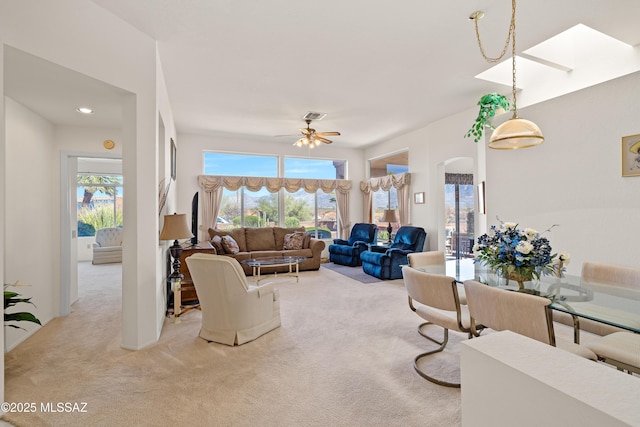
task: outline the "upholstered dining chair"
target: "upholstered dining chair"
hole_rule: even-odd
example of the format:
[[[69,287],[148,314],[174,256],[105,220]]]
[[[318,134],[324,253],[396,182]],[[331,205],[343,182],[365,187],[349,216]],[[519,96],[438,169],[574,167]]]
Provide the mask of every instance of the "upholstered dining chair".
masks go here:
[[[640,375],[640,334],[636,334],[631,332],[617,332],[607,335],[585,345],[594,352],[600,361],[614,366],[621,371],[626,371],[630,374],[634,373]]]
[[[410,266],[415,268],[416,267],[440,265],[444,266],[446,261],[445,257],[445,253],[441,251],[427,251],[423,252],[419,252],[411,253],[407,255],[408,261]]]
[[[362,263],[360,256],[361,253],[367,250],[369,245],[377,243],[378,228],[375,224],[361,223],[356,223],[351,229],[349,240],[338,239],[334,239],[332,244],[328,246],[329,255],[329,259],[332,263],[348,266],[360,266]]]
[[[426,268],[428,273],[446,274],[446,257],[444,251],[426,251],[424,252],[417,252],[408,254],[407,257],[409,265],[414,268]],[[457,283],[458,287],[458,293],[461,304],[466,305],[466,298],[463,283]],[[429,270],[433,269],[433,271]]]
[[[408,254],[415,252],[423,252],[427,232],[421,227],[409,226],[402,226],[396,233],[393,243],[389,247],[381,246],[373,246],[367,251],[361,253],[362,265],[365,273],[376,277],[385,280],[402,278],[402,266],[408,264]]]
[[[571,342],[558,344],[556,341],[550,305],[552,301],[547,298],[525,293],[497,288],[472,280],[466,280],[464,284],[469,312],[471,319],[471,329],[473,334],[478,336],[477,327],[489,328],[496,331],[509,330],[547,344],[558,347],[582,357],[593,360],[597,360],[596,354],[587,348]]]
[[[199,334],[203,339],[232,346],[249,342],[280,326],[278,291],[269,283],[255,286],[248,283],[242,268],[236,259],[219,255],[198,253],[190,256],[186,260],[200,302],[202,314],[202,326]]]
[[[443,351],[448,343],[449,330],[465,333],[471,338],[471,328],[470,317],[466,307],[460,304],[458,293],[458,287],[454,278],[442,275],[430,274],[404,265],[403,270],[403,279],[408,295],[409,308],[426,321],[418,326],[418,334],[439,345],[437,349],[421,353],[414,358],[414,368],[418,374],[429,381],[440,385],[459,388],[461,384],[437,378],[420,368],[419,361],[427,356]],[[443,337],[442,342],[427,334],[424,329],[429,325],[443,327]]]
[[[617,296],[629,297],[633,299],[640,299],[640,269],[629,267],[596,262],[587,261],[583,263],[581,273],[581,286],[606,294]],[[623,329],[585,318],[573,318],[570,314],[553,310],[553,317],[554,321],[575,327],[575,342],[579,344],[579,331],[581,330],[603,336],[617,332],[624,332]]]

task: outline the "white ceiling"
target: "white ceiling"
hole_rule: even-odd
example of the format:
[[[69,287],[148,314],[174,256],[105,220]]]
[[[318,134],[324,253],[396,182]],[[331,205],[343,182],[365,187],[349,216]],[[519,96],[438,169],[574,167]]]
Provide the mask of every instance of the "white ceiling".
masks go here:
[[[319,131],[340,131],[342,136],[332,138],[336,146],[363,147],[424,126],[433,121],[474,107],[480,96],[488,92],[510,93],[510,87],[473,77],[492,67],[480,57],[470,13],[482,9],[486,15],[480,22],[481,37],[489,55],[496,55],[503,46],[509,23],[510,1],[489,0],[436,2],[423,0],[324,0],[318,1],[296,0],[242,1],[232,0],[91,0],[156,39],[178,133],[237,134],[291,143],[296,139],[272,136],[293,133],[304,124],[301,117],[309,110],[327,113],[326,118],[311,125]],[[116,101],[122,91],[12,49],[7,49],[5,80],[7,94],[55,123],[88,126],[116,126],[121,115]],[[517,6],[517,48],[520,53],[577,24],[583,24],[633,46],[640,44],[640,2],[636,0],[520,0]],[[97,114],[82,117],[73,110],[80,104],[91,104]]]

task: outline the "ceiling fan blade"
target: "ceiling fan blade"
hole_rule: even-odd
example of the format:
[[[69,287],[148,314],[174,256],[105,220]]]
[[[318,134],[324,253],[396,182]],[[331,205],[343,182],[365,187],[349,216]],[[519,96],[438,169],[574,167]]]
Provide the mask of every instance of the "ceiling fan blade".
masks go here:
[[[319,132],[315,134],[317,135],[322,136],[340,136],[340,132]]]
[[[317,134],[316,135],[316,140],[322,141],[323,142],[327,144],[331,144],[332,142],[332,141],[322,137]]]
[[[299,128],[300,132],[305,135],[310,135],[314,133],[315,133],[315,129],[307,128]]]

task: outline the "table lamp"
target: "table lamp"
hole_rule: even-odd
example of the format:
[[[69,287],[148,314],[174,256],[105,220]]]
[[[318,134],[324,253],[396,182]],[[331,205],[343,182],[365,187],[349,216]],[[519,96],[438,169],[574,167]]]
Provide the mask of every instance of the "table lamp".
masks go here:
[[[180,256],[183,250],[177,239],[188,239],[193,237],[187,221],[187,215],[174,213],[173,215],[164,215],[164,224],[159,239],[162,240],[174,240],[173,245],[169,248],[171,256],[174,260],[172,265],[174,270],[168,278],[172,281],[177,280],[181,280],[185,277],[180,273]]]
[[[388,233],[388,244],[391,245],[392,243],[392,239],[391,237],[393,229],[391,223],[395,223],[399,222],[397,213],[395,209],[385,209],[383,213],[383,216],[381,220],[383,222],[388,222],[388,225],[387,229]]]

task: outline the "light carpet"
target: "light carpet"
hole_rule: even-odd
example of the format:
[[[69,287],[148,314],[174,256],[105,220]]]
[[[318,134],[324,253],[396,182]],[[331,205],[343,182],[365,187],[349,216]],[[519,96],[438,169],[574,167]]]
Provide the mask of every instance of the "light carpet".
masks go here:
[[[55,319],[5,356],[5,400],[11,402],[87,402],[86,413],[7,413],[4,419],[18,426],[107,426],[118,425],[159,426],[179,424],[214,426],[453,426],[460,424],[460,390],[436,386],[418,376],[412,368],[413,356],[435,345],[418,335],[416,328],[421,319],[408,309],[406,293],[401,280],[380,282],[374,286],[368,286],[327,269],[302,273],[298,284],[291,278],[279,279],[282,326],[250,343],[234,347],[207,342],[198,337],[201,313],[195,309],[184,315],[179,323],[166,318],[159,342],[144,350],[130,351],[121,348],[120,293],[119,265],[89,266],[80,273],[88,282],[68,317]],[[456,337],[453,333],[453,352],[445,355],[454,365],[458,363]]]
[[[375,283],[383,281],[364,272],[362,266],[351,267],[338,264],[330,263],[321,264],[321,268],[325,268],[333,271],[355,280],[356,280],[362,283]]]

